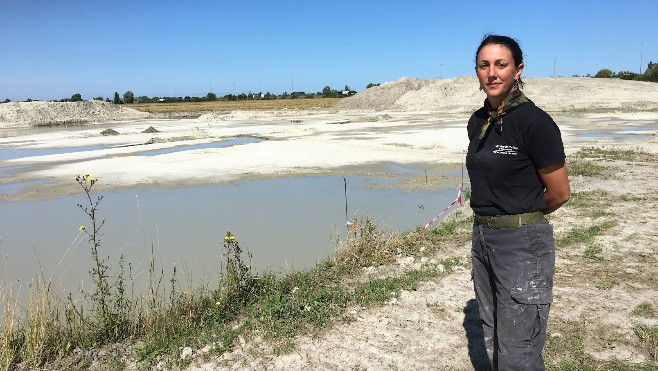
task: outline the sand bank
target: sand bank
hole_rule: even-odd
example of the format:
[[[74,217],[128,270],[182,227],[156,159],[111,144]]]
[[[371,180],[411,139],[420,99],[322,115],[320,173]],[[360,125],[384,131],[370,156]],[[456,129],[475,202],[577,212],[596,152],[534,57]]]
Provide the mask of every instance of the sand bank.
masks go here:
[[[4,171],[0,184],[27,185],[20,192],[0,194],[0,199],[48,198],[80,191],[73,180],[76,174],[89,173],[100,178],[103,190],[142,187],[166,188],[227,183],[244,180],[308,174],[345,174],[355,168],[385,162],[427,167],[448,163],[460,164],[467,146],[466,123],[470,113],[480,105],[484,97],[474,77],[427,80],[405,78],[376,87],[341,101],[336,109],[212,112],[193,119],[171,120],[158,119],[149,114],[101,102],[55,103],[39,102],[0,104],[0,125],[3,129],[0,143],[3,153],[0,164]],[[550,111],[563,132],[568,153],[588,143],[622,144],[625,135],[655,135],[658,123],[658,84],[606,79],[576,78],[526,79],[526,92],[531,99]],[[204,148],[147,156],[146,151],[200,144]],[[252,142],[213,149],[211,144],[239,137],[258,138]],[[56,152],[48,154],[47,149],[70,148]],[[109,128],[117,135],[104,135]],[[29,185],[29,181],[40,181],[39,185]],[[56,124],[86,123],[76,126]]]

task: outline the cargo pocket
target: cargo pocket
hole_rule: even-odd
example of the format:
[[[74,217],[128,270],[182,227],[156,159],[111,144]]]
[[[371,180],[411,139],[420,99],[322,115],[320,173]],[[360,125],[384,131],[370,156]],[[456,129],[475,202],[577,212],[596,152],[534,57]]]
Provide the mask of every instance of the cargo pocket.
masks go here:
[[[512,298],[517,302],[523,304],[550,304],[552,301],[552,287],[514,287],[511,294]]]
[[[552,301],[552,292],[555,257],[554,243],[552,233],[552,227],[547,223],[538,223],[527,226],[528,250],[527,259],[523,261],[517,272],[515,283],[511,289],[511,296],[516,302],[524,304],[550,304]]]

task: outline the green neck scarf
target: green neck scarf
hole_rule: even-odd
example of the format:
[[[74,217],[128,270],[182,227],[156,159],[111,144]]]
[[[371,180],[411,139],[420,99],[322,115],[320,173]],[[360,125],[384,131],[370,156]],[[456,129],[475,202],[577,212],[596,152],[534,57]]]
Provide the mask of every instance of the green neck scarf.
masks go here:
[[[492,122],[493,124],[502,131],[502,117],[518,106],[529,101],[522,91],[513,88],[513,90],[500,105],[496,110],[490,107],[488,102],[485,98],[485,105],[487,108],[489,117],[485,123],[483,124],[479,139],[483,139]]]

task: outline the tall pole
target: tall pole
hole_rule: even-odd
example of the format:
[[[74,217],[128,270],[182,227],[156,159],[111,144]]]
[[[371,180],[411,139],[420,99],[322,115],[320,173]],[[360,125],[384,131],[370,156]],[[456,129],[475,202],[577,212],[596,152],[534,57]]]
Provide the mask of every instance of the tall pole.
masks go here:
[[[344,181],[344,186],[345,204],[345,211],[346,223],[348,230],[351,224],[348,218],[348,207],[346,183],[346,179],[347,178],[343,177]]]
[[[556,58],[554,58],[553,71],[553,77],[556,77],[556,67],[555,69],[556,63]]]
[[[291,96],[294,92],[294,78],[291,77]]]
[[[443,78],[442,67],[443,69],[443,65],[441,62],[440,67],[440,77]]]

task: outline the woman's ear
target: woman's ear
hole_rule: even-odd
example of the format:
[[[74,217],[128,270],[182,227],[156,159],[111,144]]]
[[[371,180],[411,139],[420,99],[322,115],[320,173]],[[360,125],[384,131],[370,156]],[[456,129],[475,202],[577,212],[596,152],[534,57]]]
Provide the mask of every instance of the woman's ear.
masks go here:
[[[520,77],[524,68],[524,64],[522,63],[516,67],[517,70],[515,76],[515,80],[518,80]]]

